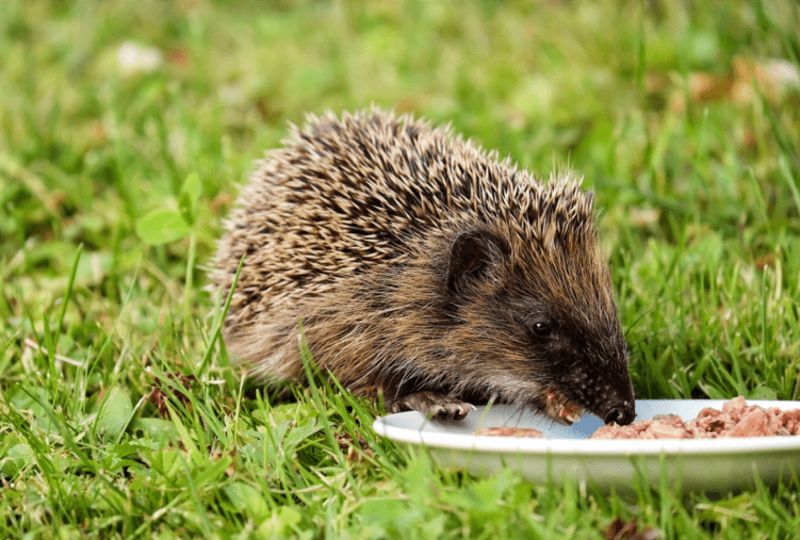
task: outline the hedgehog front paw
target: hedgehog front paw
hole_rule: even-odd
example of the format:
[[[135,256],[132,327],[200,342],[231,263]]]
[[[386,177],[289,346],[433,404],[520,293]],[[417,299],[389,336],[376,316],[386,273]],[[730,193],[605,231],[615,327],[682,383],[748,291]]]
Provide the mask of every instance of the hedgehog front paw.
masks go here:
[[[418,392],[403,396],[395,400],[388,405],[388,410],[393,413],[413,410],[418,411],[426,415],[429,419],[446,420],[460,420],[466,417],[469,412],[476,409],[474,405],[461,401],[454,397],[434,392]]]
[[[545,395],[545,404],[544,411],[546,415],[560,423],[570,425],[580,419],[584,411],[583,407],[567,399],[565,395],[553,388],[548,388]]]

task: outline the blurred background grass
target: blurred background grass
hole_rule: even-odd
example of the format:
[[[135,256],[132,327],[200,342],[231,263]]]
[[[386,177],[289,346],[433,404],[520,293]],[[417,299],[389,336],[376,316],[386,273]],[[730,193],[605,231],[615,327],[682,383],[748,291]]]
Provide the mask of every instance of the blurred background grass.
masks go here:
[[[0,4],[0,405],[0,459],[15,464],[4,477],[8,532],[66,525],[129,535],[159,521],[151,516],[182,480],[153,481],[137,501],[130,479],[150,475],[156,450],[141,422],[166,417],[188,422],[181,444],[201,441],[233,450],[243,445],[232,418],[252,428],[270,426],[271,405],[241,398],[239,373],[211,339],[213,303],[202,290],[205,263],[240,184],[264,150],[279,145],[289,122],[301,123],[305,113],[359,108],[374,104],[443,122],[545,177],[553,168],[573,168],[597,194],[623,320],[633,352],[632,370],[639,397],[800,397],[800,143],[800,77],[798,73],[800,11],[796,2],[294,2],[12,2]],[[319,435],[298,479],[284,481],[283,488],[320,490],[319,500],[288,498],[258,474],[265,467],[232,455],[236,472],[213,480],[205,493],[202,481],[187,471],[193,509],[169,516],[189,534],[209,533],[216,526],[259,526],[266,519],[217,505],[217,500],[244,500],[221,490],[231,482],[249,482],[268,494],[272,521],[278,508],[305,507],[303,518],[281,509],[294,532],[322,527],[350,535],[370,519],[344,510],[358,490],[392,498],[402,490],[395,484],[427,463],[392,453],[370,471],[353,473],[351,495],[333,495],[316,474],[320,452],[341,475],[340,453]],[[621,503],[572,496],[569,486],[551,497],[504,477],[492,480],[499,501],[497,520],[473,521],[483,505],[452,502],[481,485],[465,479],[437,476],[438,487],[457,499],[416,500],[406,509],[437,523],[424,507],[444,508],[441,528],[453,534],[547,532],[590,536],[613,516],[632,512]],[[672,533],[764,534],[747,518],[721,517],[702,502],[684,507],[645,497],[639,501],[650,523]],[[203,189],[189,234],[164,246],[148,246],[135,233],[136,223],[153,208],[178,208],[183,181],[195,172]],[[727,502],[741,515],[774,520],[773,531],[787,533],[797,501],[786,487]],[[111,441],[97,433],[98,407],[119,397],[128,416]],[[118,508],[95,510],[84,499],[53,496],[90,488],[120,501]],[[193,413],[169,375],[177,373],[198,397]],[[116,454],[141,465],[134,474],[101,461]],[[301,399],[297,414],[312,424],[319,402]],[[413,524],[374,522],[376,531],[416,531]],[[350,427],[369,447],[387,448],[361,428]],[[538,507],[551,509],[532,524],[520,517]],[[64,460],[64,466],[47,465],[51,448]],[[195,459],[216,463],[201,444]],[[160,405],[163,397],[177,409],[171,418]],[[43,501],[42,513],[21,511]],[[9,458],[12,447],[30,458]],[[197,409],[220,423],[197,419]],[[94,480],[78,473],[88,467]]]

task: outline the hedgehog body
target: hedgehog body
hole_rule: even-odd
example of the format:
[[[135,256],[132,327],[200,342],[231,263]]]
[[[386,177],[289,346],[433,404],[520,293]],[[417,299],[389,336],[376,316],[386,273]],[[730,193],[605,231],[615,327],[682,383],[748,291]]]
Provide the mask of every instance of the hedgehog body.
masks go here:
[[[449,131],[412,118],[373,110],[349,115],[312,118],[277,150],[271,151],[242,190],[219,245],[212,280],[223,296],[232,285],[239,261],[244,260],[223,332],[230,351],[256,374],[269,379],[300,379],[304,377],[299,352],[301,330],[316,362],[354,391],[381,388],[392,409],[417,408],[458,418],[466,414],[463,401],[497,400],[538,406],[557,417],[551,406],[555,400],[586,408],[609,421],[628,422],[633,418],[633,394],[627,370],[627,351],[620,327],[607,264],[596,238],[591,195],[582,191],[577,181],[567,176],[542,181]]]

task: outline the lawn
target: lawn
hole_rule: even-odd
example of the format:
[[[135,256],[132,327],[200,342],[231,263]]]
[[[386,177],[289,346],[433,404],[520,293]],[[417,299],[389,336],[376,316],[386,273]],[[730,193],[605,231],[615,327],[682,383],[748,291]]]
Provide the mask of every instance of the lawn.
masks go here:
[[[323,382],[311,389],[297,389],[297,400],[280,401],[247,382],[217,337],[221,313],[204,287],[206,266],[238,188],[264,150],[279,145],[289,122],[301,123],[305,113],[360,108],[373,103],[452,124],[455,129],[546,177],[552,169],[571,167],[594,190],[632,359],[631,372],[638,397],[733,397],[800,399],[800,9],[795,2],[293,2],[36,2],[9,0],[0,9],[0,537],[116,537],[599,538],[615,518],[659,531],[663,538],[767,538],[800,536],[799,480],[737,493],[681,495],[667,485],[654,490],[639,484],[633,498],[603,494],[579,484],[533,485],[507,472],[483,479],[436,468],[426,453],[384,442],[368,427],[380,410]]]

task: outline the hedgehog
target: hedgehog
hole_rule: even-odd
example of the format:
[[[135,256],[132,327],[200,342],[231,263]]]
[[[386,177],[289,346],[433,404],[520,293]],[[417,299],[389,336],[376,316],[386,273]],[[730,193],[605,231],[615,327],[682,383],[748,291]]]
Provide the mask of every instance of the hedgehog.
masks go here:
[[[413,116],[373,109],[351,113],[309,116],[303,128],[294,127],[281,148],[268,152],[240,193],[219,244],[211,275],[212,286],[222,298],[233,288],[222,334],[232,355],[261,381],[304,381],[306,377],[300,343],[303,339],[315,364],[356,394],[381,396],[388,411],[416,410],[438,419],[461,420],[477,403],[498,402],[531,407],[567,424],[589,410],[607,423],[628,424],[635,418],[634,394],[628,370],[628,350],[620,325],[608,264],[596,234],[592,192],[581,190],[581,180],[568,173],[552,174],[544,181],[466,138]]]

